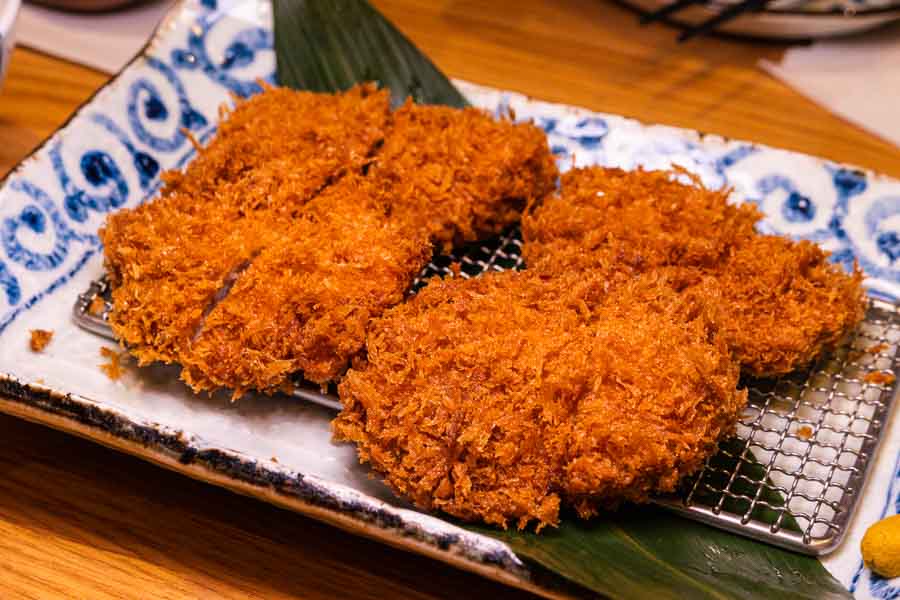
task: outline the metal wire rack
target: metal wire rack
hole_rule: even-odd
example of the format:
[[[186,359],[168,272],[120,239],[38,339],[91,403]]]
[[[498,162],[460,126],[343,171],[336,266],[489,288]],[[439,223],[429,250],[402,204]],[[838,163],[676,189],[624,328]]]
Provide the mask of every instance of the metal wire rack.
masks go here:
[[[863,323],[838,350],[822,357],[812,368],[775,380],[744,380],[750,399],[733,439],[727,440],[699,473],[683,482],[680,493],[654,499],[657,504],[692,519],[799,552],[815,555],[826,554],[840,545],[859,500],[893,403],[900,369],[900,314],[896,305],[872,299]],[[521,238],[517,228],[488,242],[465,246],[449,255],[436,256],[417,277],[411,289],[418,290],[432,275],[452,276],[473,277],[486,272],[522,268]],[[107,281],[97,279],[78,299],[73,310],[76,322],[87,330],[112,338],[106,321],[111,308]],[[298,380],[294,395],[338,411],[341,405],[333,393],[323,392],[318,387]]]

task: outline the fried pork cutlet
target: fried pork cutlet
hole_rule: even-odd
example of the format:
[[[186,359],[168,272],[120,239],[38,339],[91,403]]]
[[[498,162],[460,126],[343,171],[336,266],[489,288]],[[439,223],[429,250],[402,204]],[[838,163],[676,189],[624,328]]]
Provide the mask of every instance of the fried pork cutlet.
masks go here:
[[[524,256],[529,267],[536,267],[540,261],[542,269],[562,271],[572,268],[586,268],[595,260],[598,267],[636,273],[664,266],[696,267],[713,271],[736,245],[755,236],[755,224],[762,216],[752,204],[734,205],[727,203],[727,191],[713,191],[703,188],[696,179],[691,186],[674,180],[671,172],[655,171],[647,172],[593,167],[568,171],[561,177],[561,194],[547,200],[547,206],[536,210],[523,218]]]
[[[757,234],[754,226],[761,216],[752,205],[730,205],[725,191],[706,191],[696,179],[690,185],[674,180],[685,172],[633,172],[595,167],[575,170],[563,176],[561,192],[523,219],[524,255],[529,267],[549,274],[589,270],[605,273],[612,280],[662,268],[680,290],[699,286],[717,303],[720,322],[731,348],[744,371],[755,376],[773,376],[787,373],[807,364],[825,349],[833,346],[862,319],[865,303],[861,272],[847,274],[827,260],[828,254],[809,242],[794,242],[782,237]]]
[[[540,200],[554,184],[557,173],[543,133],[530,124],[515,125],[507,120],[496,121],[481,111],[407,105],[394,114],[388,136],[366,177],[346,176],[307,205],[296,224],[254,259],[225,299],[213,309],[183,362],[188,368],[184,377],[196,390],[231,386],[237,393],[246,388],[268,391],[284,385],[292,374],[302,372],[306,379],[320,384],[336,379],[363,346],[367,322],[401,300],[415,277],[431,257],[432,242],[468,239],[489,235],[518,218],[524,205]],[[484,155],[491,140],[497,145],[498,159]]]
[[[388,218],[377,189],[373,189],[373,179],[349,174],[312,201],[280,239],[267,246],[241,275],[227,297],[211,311],[189,353],[182,353],[183,377],[194,389],[233,388],[238,396],[246,388],[271,391],[285,384],[292,374],[302,372],[308,380],[323,384],[341,374],[352,356],[361,350],[369,320],[401,301],[414,278],[433,255],[428,234]]]
[[[270,89],[241,105],[227,116],[214,140],[182,174],[169,174],[161,197],[140,208],[110,217],[103,234],[113,289],[112,328],[142,363],[160,360],[184,364],[183,378],[197,391],[229,386],[238,392],[251,388],[269,392],[283,388],[293,372],[302,371],[306,378],[321,384],[337,378],[364,344],[366,323],[400,300],[430,256],[433,243],[489,236],[516,219],[526,204],[535,204],[553,187],[557,173],[545,138],[535,126],[494,119],[479,111],[408,105],[389,116],[386,93],[363,86],[338,97]]]
[[[349,370],[338,389],[344,408],[332,425],[338,439],[357,443],[360,460],[370,463],[394,491],[426,510],[440,510],[463,519],[501,525],[556,525],[561,504],[573,505],[583,518],[624,501],[645,502],[651,493],[672,491],[681,477],[700,468],[721,437],[731,431],[746,400],[745,392],[736,390],[739,371],[697,296],[676,293],[654,274],[631,280],[606,293],[606,280],[593,274],[568,274],[548,279],[527,271],[492,274],[476,279],[433,280],[411,300],[392,309],[371,325],[367,340],[367,358]]]
[[[191,214],[183,212],[168,199],[111,215],[101,233],[112,291],[113,308],[108,320],[115,334],[144,365],[154,361],[177,362],[180,355],[188,349],[206,311],[220,290],[239,267],[249,262],[273,231],[260,219],[234,219],[213,204],[195,208]]]
[[[555,188],[558,171],[543,131],[529,123],[513,125],[507,118],[495,119],[483,111],[472,108],[462,110],[438,106],[418,106],[409,101],[393,115],[392,129],[372,168],[373,175],[386,181],[391,190],[390,207],[392,218],[404,220],[427,232],[447,251],[455,244],[487,237],[518,221],[525,207],[538,202]]]
[[[288,225],[292,217],[328,183],[348,171],[358,171],[384,134],[389,114],[389,98],[386,92],[377,92],[370,86],[361,86],[337,96],[272,89],[239,104],[220,125],[219,132],[207,147],[202,149],[184,173],[166,173],[167,184],[160,197],[140,207],[111,214],[101,232],[114,309],[109,320],[115,334],[144,365],[154,361],[177,362],[181,354],[188,351],[206,313],[228,281]]]
[[[374,149],[384,138],[390,117],[389,96],[386,90],[377,91],[371,84],[357,86],[341,94],[320,94],[266,86],[264,93],[239,102],[233,110],[221,109],[221,122],[215,135],[189,164],[184,172],[170,171],[164,175],[165,186],[160,196],[180,195],[183,199],[178,205],[187,212],[208,201],[244,214],[270,207],[285,216],[293,216],[324,187],[347,172],[358,172],[370,160]]]
[[[832,349],[864,317],[865,303],[861,272],[857,270],[850,276],[828,260],[828,253],[810,241],[794,242],[783,237],[759,235],[736,248],[715,276],[717,286],[721,291],[723,316],[721,327],[744,370],[753,376],[769,376],[787,373],[811,362],[825,349]]]

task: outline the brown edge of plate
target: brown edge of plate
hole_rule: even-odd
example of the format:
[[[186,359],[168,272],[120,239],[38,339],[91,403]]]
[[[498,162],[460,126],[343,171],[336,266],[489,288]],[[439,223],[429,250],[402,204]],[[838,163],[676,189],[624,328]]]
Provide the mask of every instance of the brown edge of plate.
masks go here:
[[[268,470],[253,461],[227,450],[193,448],[183,433],[168,433],[135,422],[100,407],[88,399],[21,382],[8,373],[0,372],[0,412],[88,440],[170,470],[326,523],[353,534],[372,539],[402,550],[426,556],[449,565],[546,598],[581,598],[597,594],[536,563],[512,564],[507,556],[465,555],[457,535],[436,536],[417,531],[396,514],[364,505],[340,506],[344,501],[329,494],[318,484],[304,481],[302,474],[292,478],[282,473]],[[189,0],[179,0],[165,13],[148,40],[125,65],[72,111],[65,120],[6,173],[0,176],[0,188],[90,105],[128,69],[146,56],[166,31],[169,24],[184,11]],[[854,165],[843,165],[873,177],[874,172]],[[702,139],[709,133],[690,130]],[[644,125],[642,120],[622,114]],[[725,141],[731,139],[714,133]]]
[[[366,537],[402,550],[426,556],[449,565],[546,598],[561,599],[585,597],[589,591],[536,564],[514,564],[506,553],[486,553],[466,550],[464,537],[481,535],[467,532],[463,536],[450,532],[435,535],[424,531],[396,514],[377,506],[380,502],[357,502],[339,497],[315,481],[308,481],[301,473],[294,476],[272,470],[234,452],[215,448],[199,449],[181,432],[168,433],[154,427],[138,423],[97,405],[85,398],[23,383],[8,374],[0,374],[0,412],[89,440],[200,481],[220,487],[326,523],[355,535]]]
[[[507,547],[508,554],[464,554],[459,535],[449,534],[437,536],[418,530],[395,514],[360,503],[353,506],[342,506],[342,500],[315,483],[306,482],[300,473],[294,478],[261,467],[253,461],[226,450],[193,448],[183,434],[169,434],[135,422],[100,407],[88,399],[21,382],[8,373],[0,372],[0,412],[89,440],[173,471],[329,524],[355,535],[366,537],[402,550],[422,555],[492,580],[548,598],[579,598],[591,595],[590,591],[535,563],[514,563],[509,559],[516,554]],[[147,41],[126,64],[72,111],[67,118],[0,178],[0,188],[47,146],[127,70],[145,57],[189,4],[189,0],[179,0],[163,16]],[[469,536],[482,537],[477,533],[465,532]]]

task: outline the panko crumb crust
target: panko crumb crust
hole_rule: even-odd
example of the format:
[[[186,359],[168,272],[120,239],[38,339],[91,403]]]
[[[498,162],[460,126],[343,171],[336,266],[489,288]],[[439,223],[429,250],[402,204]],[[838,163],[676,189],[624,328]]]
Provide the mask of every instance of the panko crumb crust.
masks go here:
[[[177,362],[186,354],[217,294],[263,248],[279,237],[287,224],[331,180],[349,169],[360,170],[375,145],[383,138],[389,114],[389,97],[369,86],[361,86],[340,95],[324,95],[271,88],[225,112],[217,133],[182,173],[175,171],[164,174],[165,185],[159,197],[141,206],[112,213],[100,233],[104,246],[105,263],[112,287],[113,309],[108,320],[117,337],[142,363]]]
[[[523,219],[524,254],[528,267],[550,273],[593,270],[622,277],[664,268],[682,289],[701,285],[710,299],[717,299],[718,318],[730,346],[745,372],[754,376],[777,376],[807,365],[823,351],[834,347],[863,318],[866,302],[859,268],[850,274],[828,261],[828,254],[813,243],[757,233],[754,227],[762,216],[752,204],[729,204],[728,190],[710,191],[683,171],[627,171],[594,167],[572,170],[562,177],[561,191]]]
[[[427,510],[440,510],[465,520],[516,527],[556,525],[562,505],[572,505],[583,518],[624,501],[645,502],[652,493],[673,491],[681,477],[700,468],[721,437],[732,431],[747,394],[736,389],[739,371],[699,296],[674,292],[667,281],[653,274],[625,282],[609,292],[605,278],[587,273],[548,278],[526,271],[494,274],[474,279],[433,280],[411,300],[390,310],[372,323],[367,341],[367,358],[354,365],[338,388],[345,408],[332,424],[337,439],[356,443],[360,454],[395,492]]]
[[[219,131],[183,173],[167,172],[161,196],[140,207],[111,215],[101,233],[113,291],[110,323],[119,340],[144,364],[156,361],[183,364],[182,378],[196,391],[231,388],[237,396],[247,389],[271,392],[287,388],[296,373],[322,385],[339,377],[364,344],[366,323],[403,298],[412,281],[431,256],[433,246],[487,237],[518,220],[524,207],[538,203],[555,185],[557,171],[545,137],[536,126],[492,117],[483,111],[407,104],[391,114],[387,93],[365,84],[335,95],[270,88],[224,112]]]
[[[488,237],[519,221],[525,208],[535,205],[555,189],[558,173],[554,157],[549,151],[544,131],[528,123],[513,125],[508,115],[495,119],[481,110],[468,108],[462,110],[440,106],[419,106],[408,101],[393,116],[391,130],[373,163],[372,174],[390,188],[391,199],[389,205],[392,218],[402,220],[429,234],[442,250],[448,251],[455,245]]]
[[[201,332],[180,360],[185,367],[183,378],[195,389],[233,388],[238,396],[244,389],[275,390],[300,371],[310,381],[324,384],[343,373],[351,357],[363,347],[367,323],[392,305],[402,302],[411,282],[432,256],[432,246],[426,233],[388,217],[379,191],[370,179],[350,174],[322,192],[276,241],[266,246],[239,277],[227,297],[216,305],[206,318]]]

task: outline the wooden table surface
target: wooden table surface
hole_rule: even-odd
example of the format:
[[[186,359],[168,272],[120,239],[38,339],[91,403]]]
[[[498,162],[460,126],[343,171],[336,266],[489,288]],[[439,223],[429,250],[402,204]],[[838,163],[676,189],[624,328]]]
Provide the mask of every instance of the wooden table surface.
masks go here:
[[[463,596],[514,597],[524,594],[432,561],[351,536],[308,519],[188,479],[85,441],[0,415],[0,598],[295,598],[372,597],[447,598]],[[374,2],[451,76],[517,91],[541,98],[798,150],[900,176],[900,153],[898,149],[836,118],[755,68],[761,58],[777,60],[786,46],[706,38],[684,46],[675,45],[673,31],[665,27],[639,28],[634,14],[606,0],[530,0],[482,2],[471,0],[378,0]],[[0,173],[4,173],[63,122],[76,107],[109,78],[103,74],[22,48],[15,51],[0,99]]]

